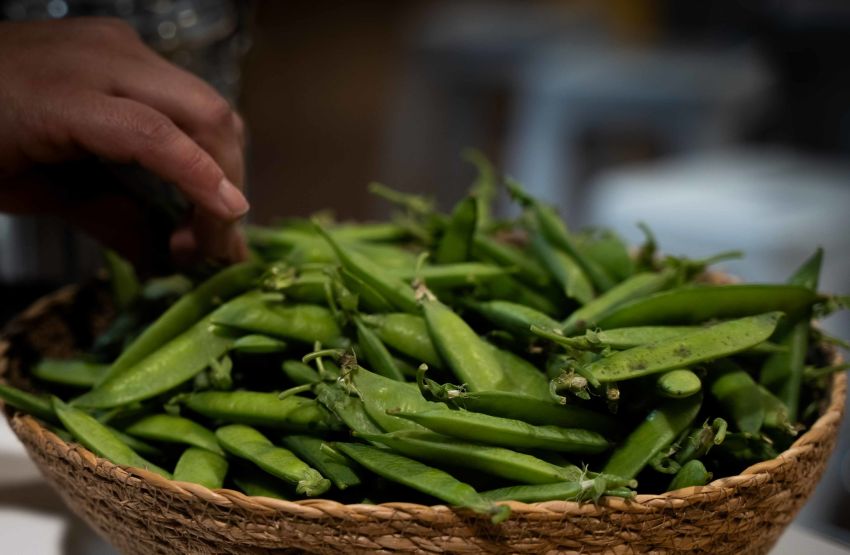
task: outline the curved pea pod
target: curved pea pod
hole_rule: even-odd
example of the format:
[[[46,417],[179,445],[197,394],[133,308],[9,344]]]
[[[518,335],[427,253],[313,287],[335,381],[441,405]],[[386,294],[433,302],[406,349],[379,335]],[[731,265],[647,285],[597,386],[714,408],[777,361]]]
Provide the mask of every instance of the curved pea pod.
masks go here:
[[[633,480],[629,480],[614,476],[601,474],[594,477],[571,481],[540,485],[511,486],[487,491],[481,493],[482,497],[495,501],[516,501],[526,503],[532,503],[558,500],[563,501],[572,501],[597,500],[604,495],[611,495],[629,498],[634,497],[634,492],[623,487],[636,487],[637,483]]]
[[[444,228],[443,232],[437,243],[435,253],[435,259],[438,264],[445,264],[463,262],[469,259],[472,246],[472,240],[475,232],[478,213],[478,202],[475,196],[467,196],[456,205]]]
[[[666,490],[671,491],[689,487],[706,485],[712,479],[712,474],[708,472],[701,461],[694,459],[683,465],[671,481]]]
[[[419,307],[412,288],[401,280],[388,274],[382,266],[366,256],[350,249],[346,249],[318,224],[316,229],[332,248],[344,269],[367,284],[390,303],[400,310],[414,314],[419,312]]]
[[[167,478],[171,477],[170,473],[144,459],[129,447],[109,429],[91,416],[54,398],[53,403],[54,412],[64,426],[78,442],[99,456],[107,459],[117,465],[140,468],[149,470]]]
[[[175,338],[131,367],[102,382],[91,391],[75,399],[72,404],[79,406],[97,408],[111,408],[151,398],[166,392],[191,379],[209,365],[211,360],[218,359],[230,349],[234,339],[217,335],[211,331],[212,321],[215,316],[215,311]]]
[[[675,439],[690,426],[700,409],[702,401],[700,394],[683,399],[669,400],[650,412],[646,418],[614,451],[602,471],[605,474],[611,474],[628,478],[634,478],[649,463],[652,458],[672,444]]]
[[[380,434],[384,431],[367,413],[363,402],[360,398],[352,397],[338,385],[332,385],[324,383],[319,383],[313,389],[319,402],[334,414],[351,430],[358,433]]]
[[[494,326],[520,336],[531,336],[530,327],[534,325],[544,328],[559,328],[559,323],[547,315],[533,308],[514,302],[502,300],[493,300],[489,301],[470,301],[463,304],[482,316]]]
[[[626,380],[646,375],[687,367],[699,363],[728,356],[750,348],[766,340],[774,331],[782,315],[779,311],[737,319],[702,328],[684,335],[618,352],[591,363],[586,367],[602,383]]]
[[[576,405],[562,405],[549,400],[544,400],[513,392],[491,391],[462,393],[452,401],[456,405],[469,411],[523,421],[535,425],[551,425],[567,428],[581,428],[605,434],[613,434],[620,427],[616,419],[607,414],[601,413]]]
[[[215,433],[219,441],[226,451],[237,457],[248,460],[266,472],[272,475],[295,485],[297,493],[311,497],[320,495],[330,488],[331,482],[325,478],[315,469],[306,464],[287,449],[273,445],[265,436],[255,429],[242,425],[234,424],[218,428]]]
[[[362,401],[366,412],[372,420],[378,424],[383,430],[389,432],[422,428],[415,423],[387,414],[391,410],[420,411],[438,408],[447,409],[445,404],[428,401],[420,394],[419,390],[415,384],[401,382],[370,372],[364,368],[358,366],[351,371],[349,376],[354,389]]]
[[[581,307],[572,312],[562,325],[563,333],[568,335],[584,329],[593,327],[608,314],[618,307],[629,301],[643,297],[670,287],[675,281],[677,273],[674,268],[668,268],[658,272],[643,272],[635,275],[625,280],[604,293],[586,303]]]
[[[296,385],[303,385],[317,383],[321,381],[318,372],[308,365],[296,360],[287,360],[282,363],[282,370],[289,380]]]
[[[572,465],[565,467],[555,465],[533,456],[504,448],[459,441],[449,437],[426,432],[401,431],[388,434],[357,434],[361,439],[382,444],[405,456],[437,464],[471,469],[522,483],[539,484],[577,480],[583,475],[581,469]]]
[[[661,324],[698,324],[712,319],[733,318],[775,311],[782,311],[793,321],[819,300],[819,296],[808,288],[792,285],[756,284],[715,285],[693,285],[672,289],[631,301],[621,305],[598,321],[597,325],[602,329]]]
[[[341,331],[330,310],[322,306],[305,304],[291,305],[287,306],[269,303],[261,294],[249,293],[225,304],[213,313],[211,320],[214,324],[309,343],[319,341],[325,344],[333,344],[341,335]]]
[[[535,426],[522,421],[471,412],[441,409],[418,412],[409,412],[393,411],[394,416],[411,420],[435,432],[453,437],[475,442],[480,442],[512,448],[537,448],[561,452],[594,454],[602,452],[610,447],[609,441],[597,433],[586,430],[553,426]]]
[[[277,393],[271,393],[248,391],[221,392],[217,391],[205,391],[180,396],[179,402],[194,412],[213,419],[287,430],[323,430],[332,429],[337,426],[336,419],[314,400],[293,395],[280,400]]]
[[[67,359],[42,359],[31,370],[32,375],[39,379],[53,383],[77,387],[92,388],[108,370],[108,365],[94,363],[83,360]]]
[[[192,482],[211,489],[219,489],[223,487],[229,464],[222,454],[210,451],[197,447],[190,447],[183,452],[176,465],[173,475],[174,481]]]
[[[220,303],[248,289],[257,281],[263,269],[261,265],[251,261],[231,266],[219,272],[182,297],[172,305],[152,324],[145,329],[122,353],[113,363],[108,371],[102,377],[98,384],[111,380],[139,363],[157,350],[188,330]]]
[[[366,361],[377,373],[389,378],[399,381],[405,381],[405,377],[386,347],[374,331],[362,322],[361,318],[355,316],[354,321],[357,332],[357,340]]]
[[[253,354],[264,354],[281,352],[286,349],[286,343],[277,339],[265,335],[253,334],[240,337],[234,341],[231,347],[231,351]]]
[[[362,482],[350,465],[344,463],[348,460],[340,455],[334,457],[322,450],[323,440],[315,437],[293,435],[282,438],[283,444],[300,458],[318,470],[321,474],[329,479],[340,491],[358,485]]]
[[[537,233],[532,236],[531,247],[537,258],[547,269],[554,279],[560,286],[562,292],[567,298],[572,299],[583,305],[591,301],[595,295],[593,286],[581,267],[574,258],[550,244],[541,234]]]
[[[712,381],[709,388],[710,393],[724,411],[725,415],[734,423],[738,431],[754,434],[760,431],[765,417],[765,410],[763,397],[758,385],[747,372],[730,363],[723,365],[712,373]]]
[[[12,407],[45,421],[54,423],[58,422],[57,417],[54,412],[52,403],[49,397],[34,394],[0,383],[0,400]]]
[[[478,232],[473,239],[473,249],[472,253],[475,257],[486,260],[491,260],[502,266],[516,269],[515,275],[517,279],[532,287],[540,287],[547,286],[551,280],[545,269],[534,259],[525,255],[522,251],[517,248]]]
[[[183,417],[166,414],[156,414],[144,417],[124,428],[124,432],[130,435],[146,439],[174,443],[182,443],[201,448],[205,450],[224,455],[213,432],[193,421]]]
[[[443,368],[445,365],[430,336],[424,317],[402,313],[389,313],[385,314],[363,315],[363,322],[373,328],[381,341],[396,351],[409,357],[416,361],[425,363],[434,368]]]
[[[487,343],[459,316],[447,306],[436,300],[425,300],[422,306],[429,334],[441,356],[454,373],[471,391],[488,390],[511,390],[511,384],[500,364]]]
[[[682,398],[697,394],[701,391],[702,385],[701,381],[698,376],[688,369],[678,369],[665,372],[659,376],[656,382],[656,388],[660,395],[664,397],[675,398]]]
[[[494,523],[503,522],[510,514],[510,509],[506,506],[499,506],[483,498],[469,485],[458,480],[449,474],[404,456],[382,449],[360,444],[337,442],[334,447],[363,467],[388,480],[402,484],[441,500],[451,505],[467,508],[482,514],[489,515]]]
[[[761,394],[764,411],[764,415],[763,428],[768,429],[777,430],[793,436],[797,434],[798,430],[794,425],[789,416],[787,406],[777,397],[764,387],[759,384],[758,388]]]

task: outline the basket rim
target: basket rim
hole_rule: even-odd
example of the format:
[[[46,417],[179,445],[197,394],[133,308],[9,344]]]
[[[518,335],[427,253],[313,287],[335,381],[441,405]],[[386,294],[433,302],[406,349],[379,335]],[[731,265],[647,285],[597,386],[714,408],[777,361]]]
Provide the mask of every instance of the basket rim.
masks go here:
[[[321,498],[290,501],[258,496],[250,496],[227,488],[212,490],[198,484],[171,480],[141,468],[119,466],[96,455],[78,443],[67,443],[32,416],[12,409],[0,401],[0,408],[19,440],[25,435],[50,444],[63,457],[71,457],[81,462],[89,470],[122,482],[140,482],[161,490],[166,494],[216,505],[224,509],[237,507],[245,510],[282,514],[310,519],[332,517],[351,520],[415,518],[435,522],[456,520],[458,512],[467,516],[468,510],[450,507],[442,504],[426,505],[403,502],[390,502],[378,504],[347,504]],[[683,508],[700,503],[713,502],[730,497],[739,489],[757,486],[772,481],[772,474],[785,465],[792,465],[825,438],[836,435],[843,416],[847,387],[847,372],[838,372],[831,377],[829,404],[814,424],[789,447],[775,458],[751,465],[739,474],[717,479],[704,486],[695,486],[658,494],[640,494],[631,499],[606,496],[597,502],[553,501],[530,503],[511,501],[498,502],[509,506],[513,513],[526,515],[597,516],[606,512],[640,513]],[[81,285],[73,284],[61,288],[39,299],[10,321],[0,333],[0,383],[5,383],[4,377],[9,363],[8,355],[12,345],[9,335],[12,330],[19,329],[53,308],[69,302],[79,293]],[[841,353],[833,348],[828,352],[833,364],[844,362]]]

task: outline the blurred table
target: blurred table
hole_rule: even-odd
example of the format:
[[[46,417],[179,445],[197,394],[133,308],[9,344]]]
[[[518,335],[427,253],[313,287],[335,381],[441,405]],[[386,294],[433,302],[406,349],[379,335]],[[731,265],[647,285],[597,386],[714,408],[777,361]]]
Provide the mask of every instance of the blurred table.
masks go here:
[[[3,553],[36,553],[40,555],[117,555],[116,551],[100,538],[66,508],[59,497],[41,477],[20,443],[9,428],[4,419],[0,424],[0,535],[3,539]],[[834,543],[799,525],[791,525],[771,554],[776,555],[797,555],[804,553],[823,555],[850,555],[850,547]]]

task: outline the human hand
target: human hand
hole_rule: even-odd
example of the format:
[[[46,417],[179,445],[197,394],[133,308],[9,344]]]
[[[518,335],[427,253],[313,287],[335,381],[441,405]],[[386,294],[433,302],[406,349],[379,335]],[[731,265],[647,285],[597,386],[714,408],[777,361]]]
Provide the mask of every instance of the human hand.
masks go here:
[[[133,225],[134,218],[127,217],[128,207],[112,210],[102,203],[94,207],[67,203],[73,193],[56,188],[72,186],[38,179],[40,166],[93,156],[119,163],[136,163],[170,184],[173,183],[193,208],[191,219],[171,236],[171,251],[178,260],[202,257],[232,262],[246,258],[247,249],[237,222],[250,208],[240,189],[243,186],[244,123],[223,98],[205,82],[168,62],[149,49],[125,22],[107,18],[81,18],[47,22],[0,23],[0,210],[20,213],[56,213],[100,236],[98,238],[110,246],[121,249],[122,229]],[[123,229],[124,232],[140,234],[140,229]]]

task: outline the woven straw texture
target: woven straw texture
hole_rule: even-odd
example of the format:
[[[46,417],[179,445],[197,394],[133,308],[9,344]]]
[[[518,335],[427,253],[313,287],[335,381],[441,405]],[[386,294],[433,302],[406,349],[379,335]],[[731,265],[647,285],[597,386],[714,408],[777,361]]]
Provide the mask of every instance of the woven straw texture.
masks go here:
[[[531,504],[511,503],[512,517],[500,525],[491,525],[486,518],[440,506],[393,503],[378,505],[344,505],[324,499],[293,502],[246,496],[231,490],[212,491],[197,485],[168,481],[147,471],[117,467],[76,444],[66,443],[32,418],[6,409],[6,416],[38,467],[71,509],[125,554],[220,554],[405,552],[410,553],[669,553],[746,554],[766,553],[812,492],[834,446],[844,407],[846,376],[837,373],[818,421],[779,457],[750,467],[738,475],[717,480],[710,484],[661,495],[641,495],[630,501],[607,497],[598,504],[565,502]],[[96,294],[70,287],[42,299],[11,323],[0,345],[0,380],[27,388],[25,367],[36,355],[66,355],[89,338],[108,314],[92,312],[103,304]]]

